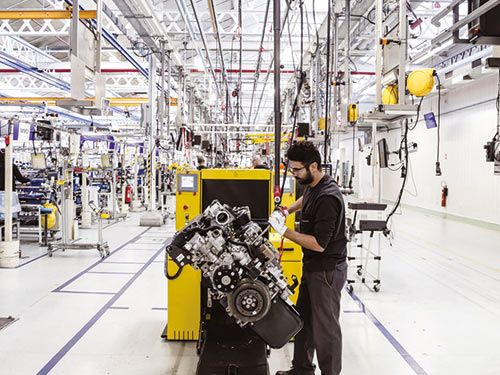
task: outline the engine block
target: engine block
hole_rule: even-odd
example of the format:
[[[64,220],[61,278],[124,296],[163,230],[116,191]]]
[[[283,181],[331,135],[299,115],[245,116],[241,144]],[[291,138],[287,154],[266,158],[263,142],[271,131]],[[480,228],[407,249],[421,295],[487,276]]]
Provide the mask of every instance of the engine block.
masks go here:
[[[203,277],[209,281],[211,297],[219,301],[229,315],[233,317],[238,325],[242,327],[249,326],[273,347],[281,346],[301,329],[302,323],[289,298],[293,293],[293,288],[288,285],[283,275],[279,259],[279,253],[265,236],[266,232],[256,223],[252,221],[248,207],[230,207],[215,200],[205,210],[174,236],[173,240],[166,249],[167,253],[180,268],[188,265],[196,269],[200,269]],[[281,332],[282,339],[277,340],[265,337],[269,334],[265,332],[267,326],[271,326]],[[281,314],[281,322],[273,321],[279,319]]]

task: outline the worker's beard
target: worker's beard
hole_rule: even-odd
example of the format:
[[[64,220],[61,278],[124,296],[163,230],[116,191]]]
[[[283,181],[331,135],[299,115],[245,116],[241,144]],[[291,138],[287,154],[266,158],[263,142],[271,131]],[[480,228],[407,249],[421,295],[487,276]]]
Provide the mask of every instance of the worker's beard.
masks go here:
[[[313,180],[313,176],[309,169],[310,168],[306,168],[307,175],[303,178],[295,177],[299,184],[304,185],[308,185],[312,183],[314,179]]]

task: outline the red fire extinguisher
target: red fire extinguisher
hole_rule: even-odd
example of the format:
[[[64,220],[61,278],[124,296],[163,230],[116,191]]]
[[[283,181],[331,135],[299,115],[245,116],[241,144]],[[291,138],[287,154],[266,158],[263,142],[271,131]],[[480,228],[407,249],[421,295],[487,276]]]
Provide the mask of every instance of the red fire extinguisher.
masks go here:
[[[132,200],[132,187],[129,185],[127,185],[125,189],[125,203],[130,204]]]
[[[442,183],[441,190],[441,207],[446,207],[446,203],[448,194],[448,188],[446,184],[447,183]]]

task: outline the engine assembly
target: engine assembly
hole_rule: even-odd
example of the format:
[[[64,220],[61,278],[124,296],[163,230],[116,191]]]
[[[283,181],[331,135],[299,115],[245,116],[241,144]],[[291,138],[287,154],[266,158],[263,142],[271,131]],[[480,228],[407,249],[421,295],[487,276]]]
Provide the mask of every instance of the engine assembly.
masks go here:
[[[214,200],[203,213],[196,217],[184,228],[176,234],[166,251],[180,269],[187,265],[201,270],[203,276],[209,283],[211,297],[220,302],[229,316],[232,316],[240,327],[248,327],[260,336],[270,347],[277,348],[282,346],[302,328],[302,323],[298,314],[289,299],[298,283],[294,279],[294,284],[290,287],[284,278],[279,260],[279,253],[264,235],[265,231],[256,223],[252,221],[248,207],[230,207]]]

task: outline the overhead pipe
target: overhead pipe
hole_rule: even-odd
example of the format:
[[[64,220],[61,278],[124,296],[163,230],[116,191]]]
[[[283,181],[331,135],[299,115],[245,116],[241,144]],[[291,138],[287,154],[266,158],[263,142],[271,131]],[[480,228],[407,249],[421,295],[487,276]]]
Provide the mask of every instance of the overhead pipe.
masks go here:
[[[5,53],[0,51],[0,63],[1,63],[21,72],[29,75],[40,80],[58,88],[64,91],[70,91],[71,88],[69,84],[38,70],[37,68],[30,66],[20,61],[18,61]]]
[[[227,69],[226,72],[229,73],[242,73],[246,74],[257,73],[274,73],[274,70],[260,69],[262,70],[257,71],[253,69]],[[295,70],[287,70],[281,69],[280,72],[282,74],[295,74]],[[193,68],[194,69],[190,69],[190,73],[203,73],[201,70]],[[222,69],[218,69],[213,70],[217,73],[220,73]]]
[[[101,73],[140,73],[137,69],[119,68],[109,68],[107,69],[103,68],[102,70],[101,68]],[[40,69],[34,68],[35,70],[39,72],[52,73],[71,73],[71,69],[69,68],[57,68],[53,69],[49,68],[44,68]],[[0,69],[0,73],[16,73],[21,72],[19,69]]]

